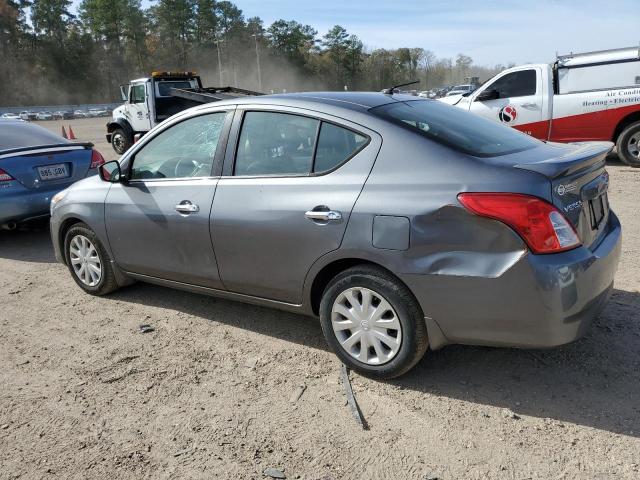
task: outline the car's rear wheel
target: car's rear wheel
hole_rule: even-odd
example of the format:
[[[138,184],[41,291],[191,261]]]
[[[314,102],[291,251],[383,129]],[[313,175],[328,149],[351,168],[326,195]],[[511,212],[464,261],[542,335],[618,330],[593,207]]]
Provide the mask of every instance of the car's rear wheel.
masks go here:
[[[117,129],[112,132],[111,141],[112,146],[115,152],[121,155],[125,153],[133,144],[133,139],[128,136],[123,129]]]
[[[617,139],[616,145],[619,158],[625,163],[633,167],[640,167],[640,122],[636,122],[626,127]]]
[[[66,233],[64,245],[66,262],[74,280],[82,289],[91,294],[98,295],[104,295],[118,289],[117,284],[109,255],[95,233],[85,223],[74,224]]]
[[[399,376],[411,369],[423,356],[428,346],[426,327],[421,309],[411,292],[395,277],[381,268],[367,265],[363,265],[350,268],[337,275],[326,287],[320,304],[320,316],[323,332],[331,348],[344,364],[350,368],[366,376],[377,379],[387,379]]]

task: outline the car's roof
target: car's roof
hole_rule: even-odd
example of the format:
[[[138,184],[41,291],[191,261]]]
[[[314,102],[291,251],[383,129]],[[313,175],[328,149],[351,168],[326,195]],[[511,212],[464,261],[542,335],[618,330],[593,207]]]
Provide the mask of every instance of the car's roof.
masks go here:
[[[371,108],[395,102],[415,100],[427,101],[417,96],[402,94],[396,94],[392,95],[375,92],[302,92],[298,93],[278,94],[259,96],[250,96],[230,99],[205,105],[201,107],[231,104],[256,104],[297,106],[311,108],[321,105],[332,108],[352,110],[363,112]]]
[[[70,143],[69,141],[59,136],[40,126],[20,120],[5,119],[1,119],[0,124],[3,128],[0,128],[0,151],[24,147]]]

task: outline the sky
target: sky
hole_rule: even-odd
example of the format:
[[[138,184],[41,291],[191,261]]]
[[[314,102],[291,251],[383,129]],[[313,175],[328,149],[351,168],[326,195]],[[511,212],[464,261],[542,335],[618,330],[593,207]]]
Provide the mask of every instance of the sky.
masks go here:
[[[254,0],[238,0],[233,2],[243,11],[245,18],[259,16],[267,26],[277,19],[295,20],[313,26],[321,36],[338,23],[360,38],[368,48],[420,47],[431,50],[439,57],[455,57],[459,52],[471,56],[475,64],[488,66],[511,63],[550,63],[555,59],[555,55],[640,45],[640,0],[456,0],[312,0],[284,0],[276,1]],[[143,0],[143,6],[147,6],[154,1]]]

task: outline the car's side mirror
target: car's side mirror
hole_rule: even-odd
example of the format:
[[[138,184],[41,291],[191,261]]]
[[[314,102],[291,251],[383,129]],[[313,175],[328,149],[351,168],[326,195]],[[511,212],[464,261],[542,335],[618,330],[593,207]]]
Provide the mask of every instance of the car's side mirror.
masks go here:
[[[124,178],[121,171],[120,166],[118,161],[111,161],[105,163],[99,167],[99,175],[102,180],[106,182],[115,183],[122,182]]]
[[[120,89],[121,97],[122,101],[125,102],[127,101],[127,95],[126,88],[125,90],[126,85],[120,85]]]
[[[494,89],[487,89],[481,92],[480,92],[478,96],[476,97],[475,101],[483,101],[494,100],[500,98],[500,95],[498,91]]]

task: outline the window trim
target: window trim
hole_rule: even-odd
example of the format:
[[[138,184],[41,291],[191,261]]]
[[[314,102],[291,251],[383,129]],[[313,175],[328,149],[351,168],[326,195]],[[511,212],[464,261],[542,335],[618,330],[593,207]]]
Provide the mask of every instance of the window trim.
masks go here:
[[[199,112],[198,114],[179,119],[171,124],[167,125],[152,136],[148,137],[143,144],[126,158],[126,176],[128,183],[137,184],[149,182],[182,181],[216,178],[220,177],[222,164],[225,153],[235,109],[235,104],[231,108],[214,111]],[[209,175],[189,177],[170,177],[162,178],[132,179],[131,174],[135,159],[139,152],[143,150],[145,146],[163,133],[169,130],[175,126],[186,121],[200,117],[221,113],[225,115],[222,128],[214,156],[211,170]]]
[[[235,136],[230,155],[230,171],[224,172],[223,170],[221,177],[226,178],[252,179],[257,178],[305,178],[318,177],[330,174],[340,168],[370,145],[371,141],[371,136],[363,132],[335,121],[328,120],[320,116],[307,113],[302,113],[280,109],[264,109],[252,107],[244,109],[238,109],[235,114],[239,116],[235,123],[236,130],[231,134]],[[311,165],[311,170],[305,174],[270,174],[248,175],[235,175],[235,169],[238,151],[242,130],[246,115],[248,112],[269,113],[275,113],[299,116],[316,120],[319,122],[316,131],[313,154]],[[313,172],[315,165],[319,136],[323,122],[331,124],[335,126],[352,132],[365,138],[366,140],[364,144],[343,161],[332,168],[321,172]]]

